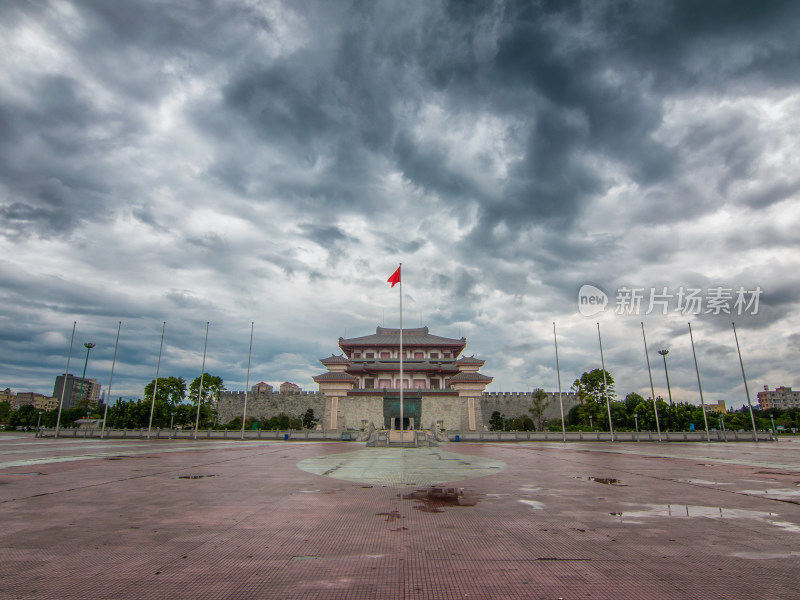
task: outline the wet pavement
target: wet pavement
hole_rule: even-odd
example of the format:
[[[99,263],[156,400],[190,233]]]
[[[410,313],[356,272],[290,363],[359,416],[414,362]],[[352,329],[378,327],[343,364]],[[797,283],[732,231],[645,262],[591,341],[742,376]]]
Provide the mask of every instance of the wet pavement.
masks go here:
[[[0,598],[40,599],[255,598],[420,598],[536,598],[569,599],[668,598],[793,599],[800,596],[800,439],[768,443],[638,443],[452,443],[433,448],[388,450],[344,442],[52,440],[20,435],[0,437]]]

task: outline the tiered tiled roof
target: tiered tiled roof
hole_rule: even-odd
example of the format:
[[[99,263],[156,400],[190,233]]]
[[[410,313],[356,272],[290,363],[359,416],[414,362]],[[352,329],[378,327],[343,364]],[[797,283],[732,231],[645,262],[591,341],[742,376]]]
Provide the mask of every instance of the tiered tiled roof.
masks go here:
[[[451,383],[465,382],[469,382],[490,383],[493,379],[493,378],[482,374],[477,372],[461,372],[450,379]]]
[[[437,346],[463,349],[466,344],[466,338],[459,339],[447,338],[431,334],[427,326],[420,328],[403,328],[403,342],[406,347],[417,346]],[[400,337],[400,329],[377,327],[375,334],[350,339],[340,338],[339,345],[342,349],[355,347],[372,346],[390,346],[399,345]]]
[[[355,382],[359,380],[357,378],[344,372],[328,372],[313,377],[313,380],[318,383],[323,382],[343,381],[348,382]]]
[[[321,363],[326,366],[330,365],[340,364],[349,365],[351,361],[342,355],[333,355],[333,353],[330,357],[320,360]]]

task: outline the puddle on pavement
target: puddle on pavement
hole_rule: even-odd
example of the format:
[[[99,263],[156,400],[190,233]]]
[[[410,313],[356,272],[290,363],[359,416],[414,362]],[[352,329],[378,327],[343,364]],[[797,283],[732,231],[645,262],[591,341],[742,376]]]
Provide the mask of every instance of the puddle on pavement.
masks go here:
[[[544,504],[540,502],[537,501],[524,499],[521,499],[518,501],[529,506],[536,510],[543,510],[544,506]]]
[[[177,479],[198,479],[215,477],[215,475],[211,474],[209,475],[189,475],[179,476],[175,478]]]
[[[584,479],[606,485],[611,485],[621,487],[628,487],[628,485],[621,483],[621,481],[615,478],[587,477],[576,476],[575,479]]]
[[[778,513],[696,505],[663,505],[647,504],[644,509],[608,513],[613,516],[619,517],[622,522],[636,524],[642,524],[643,520],[655,518],[707,518],[724,520],[731,519],[749,519],[772,525],[791,532],[800,532],[800,525],[785,521],[775,520],[779,517]]]
[[[678,479],[675,481],[682,483],[686,483],[698,485],[731,485],[731,483],[718,482],[699,479]]]
[[[376,516],[386,516],[386,522],[393,522],[400,519],[404,518],[397,509],[393,509],[392,511],[383,513],[375,513]]]
[[[443,508],[456,506],[465,507],[477,505],[485,496],[478,494],[471,490],[466,490],[462,488],[442,487],[434,487],[418,490],[413,492],[399,495],[405,500],[410,500],[414,501],[413,508],[422,512],[437,513],[444,512]]]
[[[39,476],[44,474],[40,472],[9,472],[7,473],[2,473],[2,475],[15,476]]]
[[[775,500],[796,504],[800,504],[800,489],[783,488],[779,489],[776,489],[772,489],[758,490],[754,489],[750,490],[744,490],[740,493],[753,496],[764,497]]]

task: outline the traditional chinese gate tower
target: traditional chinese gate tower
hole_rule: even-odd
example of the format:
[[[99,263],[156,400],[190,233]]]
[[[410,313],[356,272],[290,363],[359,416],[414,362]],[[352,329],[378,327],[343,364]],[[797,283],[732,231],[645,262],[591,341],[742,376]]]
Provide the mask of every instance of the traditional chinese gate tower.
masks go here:
[[[378,327],[375,334],[349,339],[339,338],[339,346],[343,353],[320,361],[329,371],[313,378],[326,398],[324,422],[327,429],[361,428],[373,423],[377,428],[400,429],[400,388],[403,387],[404,427],[427,428],[434,424],[449,430],[476,430],[482,423],[478,399],[493,379],[478,372],[485,361],[471,357],[458,358],[466,345],[466,338],[454,339],[430,334],[428,327],[403,329],[403,381],[400,380],[400,330]]]

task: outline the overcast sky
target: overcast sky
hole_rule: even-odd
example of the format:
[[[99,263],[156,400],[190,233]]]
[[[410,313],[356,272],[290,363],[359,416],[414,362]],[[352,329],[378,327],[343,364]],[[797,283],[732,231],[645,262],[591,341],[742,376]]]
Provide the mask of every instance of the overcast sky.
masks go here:
[[[192,379],[200,374],[206,321],[210,321],[206,369],[237,390],[245,387],[250,323],[255,322],[250,383],[288,380],[315,391],[312,376],[326,371],[317,361],[338,351],[337,340],[398,326],[398,292],[385,281],[402,261],[404,326],[429,325],[433,334],[468,338],[467,353],[485,359],[492,391],[557,390],[552,324],[557,322],[562,384],[566,390],[583,371],[600,367],[599,321],[606,367],[617,380],[617,392],[650,395],[641,324],[645,322],[656,393],[667,396],[663,361],[655,350],[667,347],[673,398],[700,403],[687,323],[691,320],[705,399],[740,407],[746,400],[731,322],[736,324],[752,399],[763,386],[800,385],[800,234],[800,3],[772,1],[481,2],[391,1],[17,1],[0,3],[0,388],[52,393],[54,377],[65,368],[73,321],[77,326],[70,372],[82,372],[86,341],[94,341],[86,375],[108,385],[118,321],[123,321],[111,396],[137,397],[155,374],[162,323],[167,326],[160,375]],[[579,312],[579,289],[592,284],[609,297],[605,310],[589,317]],[[626,301],[628,288],[642,297],[639,310]],[[687,304],[681,293],[694,295],[702,305]]]

